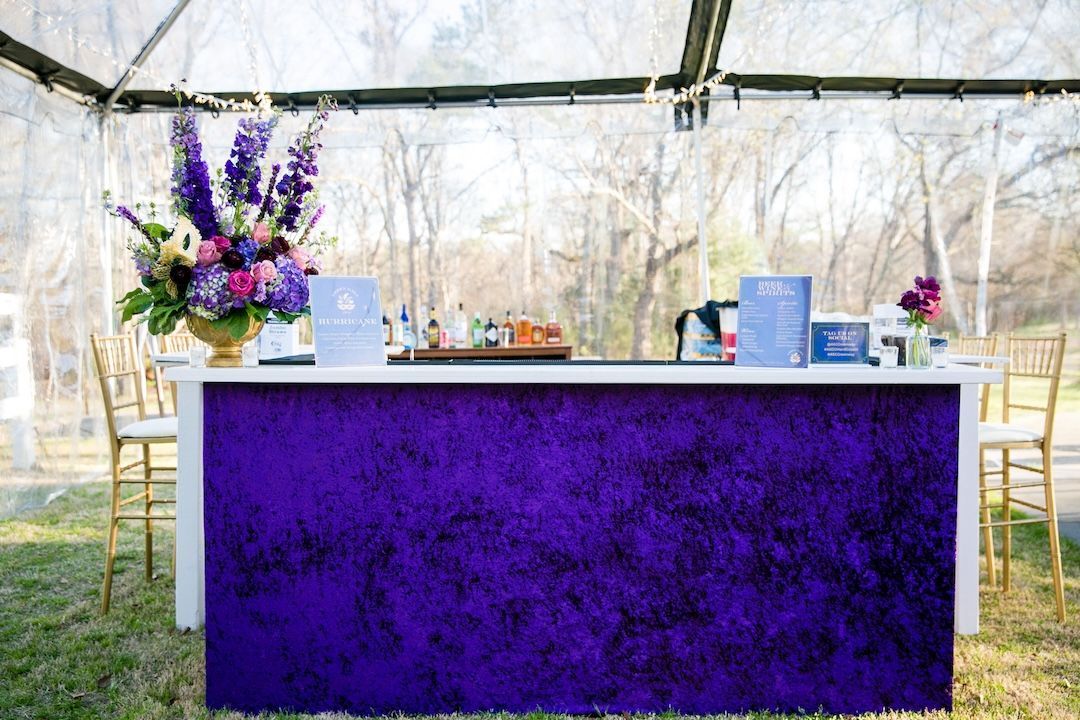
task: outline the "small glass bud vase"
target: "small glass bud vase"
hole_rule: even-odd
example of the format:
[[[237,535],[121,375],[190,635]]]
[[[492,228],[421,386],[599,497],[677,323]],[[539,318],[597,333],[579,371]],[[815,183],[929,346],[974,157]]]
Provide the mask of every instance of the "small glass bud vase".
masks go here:
[[[912,369],[929,369],[931,366],[931,356],[929,335],[924,327],[916,327],[913,335],[909,336],[906,340],[905,352],[906,366]]]

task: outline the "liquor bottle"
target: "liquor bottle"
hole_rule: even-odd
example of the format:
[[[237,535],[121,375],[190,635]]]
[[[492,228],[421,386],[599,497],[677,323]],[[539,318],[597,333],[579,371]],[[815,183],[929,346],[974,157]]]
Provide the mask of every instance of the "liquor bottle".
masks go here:
[[[545,342],[545,327],[539,322],[539,318],[534,318],[532,322],[532,331],[531,329],[532,344],[537,345],[543,345]]]
[[[455,346],[452,340],[453,334],[456,324],[456,317],[452,308],[447,308],[444,322],[441,328],[440,341],[440,347],[445,348],[451,348]]]
[[[402,311],[400,316],[400,320],[402,327],[402,343],[405,344],[406,338],[411,332],[411,325],[407,313],[405,303],[402,306]]]
[[[430,307],[430,319],[427,325],[427,331],[428,347],[432,349],[438,349],[440,346],[441,335],[440,330],[440,326],[436,318],[435,306]]]
[[[463,308],[463,303],[459,303],[453,326],[452,346],[463,348],[468,346],[468,319]]]
[[[500,332],[500,346],[505,347],[510,347],[515,345],[515,326],[511,311],[509,309],[506,313],[506,317]]]
[[[551,310],[549,316],[549,320],[545,328],[546,344],[563,344],[563,333],[562,326],[557,322],[555,310]]]
[[[382,326],[384,345],[389,345],[391,342],[391,327],[389,318],[384,313],[382,316]]]
[[[473,348],[479,348],[484,346],[484,326],[481,320],[480,313],[477,312],[472,323],[471,330],[471,344]]]
[[[485,347],[498,347],[499,334],[498,329],[491,317],[485,327],[484,339],[485,343]]]
[[[527,345],[532,343],[532,324],[524,309],[517,323],[516,334],[518,345]]]

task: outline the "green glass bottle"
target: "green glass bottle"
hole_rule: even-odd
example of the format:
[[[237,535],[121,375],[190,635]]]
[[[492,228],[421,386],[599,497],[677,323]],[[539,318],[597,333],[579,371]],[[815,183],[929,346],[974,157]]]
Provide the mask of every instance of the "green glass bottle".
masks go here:
[[[479,312],[476,312],[471,327],[471,344],[472,348],[478,348],[483,347],[484,341],[484,326]]]

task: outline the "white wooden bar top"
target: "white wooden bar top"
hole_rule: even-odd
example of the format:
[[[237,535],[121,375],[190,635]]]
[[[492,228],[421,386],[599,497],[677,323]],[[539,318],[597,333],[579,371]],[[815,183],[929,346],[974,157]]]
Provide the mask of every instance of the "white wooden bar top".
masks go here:
[[[938,369],[922,369],[866,367],[752,368],[707,363],[685,364],[602,364],[580,363],[521,364],[493,361],[482,363],[396,363],[385,366],[328,368],[309,365],[264,365],[246,368],[171,367],[165,371],[167,380],[184,383],[393,384],[700,384],[798,385],[813,384],[863,385],[949,385],[1001,383],[1003,374],[995,370],[959,365]]]

